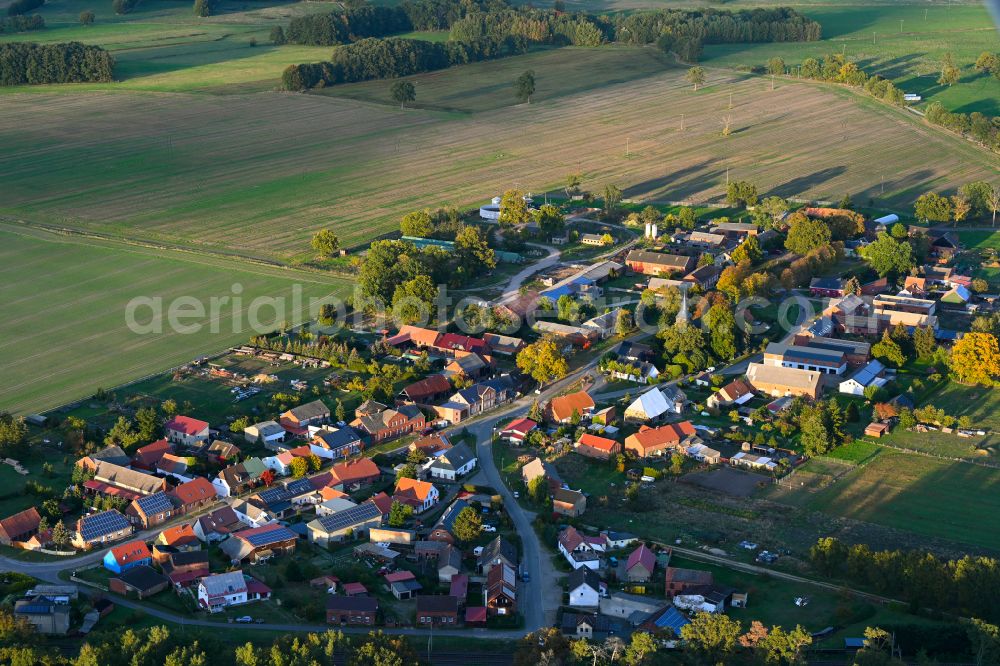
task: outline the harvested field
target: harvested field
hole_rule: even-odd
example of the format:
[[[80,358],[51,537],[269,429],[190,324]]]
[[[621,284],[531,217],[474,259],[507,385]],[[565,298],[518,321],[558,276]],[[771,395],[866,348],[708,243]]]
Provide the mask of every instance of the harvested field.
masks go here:
[[[106,388],[190,361],[199,355],[212,353],[248,339],[254,333],[247,327],[254,297],[263,295],[286,299],[284,319],[292,322],[298,317],[289,298],[294,284],[301,285],[304,299],[348,292],[346,282],[322,275],[267,267],[176,252],[50,234],[0,224],[0,279],[5,287],[0,292],[4,317],[0,327],[0,363],[4,380],[0,387],[0,411],[37,412],[92,394],[99,387]],[[164,316],[162,333],[136,334],[126,326],[126,304],[134,297],[163,298],[163,313],[175,297],[196,297],[207,309],[201,317],[179,319],[184,324],[203,323],[203,330],[186,334],[172,328]],[[213,318],[208,298],[232,296],[234,283],[242,285],[243,304],[236,314],[242,330],[233,330],[233,303],[222,303]],[[150,310],[140,309],[135,319],[142,324],[152,321]],[[275,317],[266,305],[259,312],[261,322],[269,322]],[[211,332],[210,321],[218,323],[218,333]]]
[[[707,472],[699,472],[685,475],[682,480],[687,483],[697,485],[710,490],[714,490],[738,497],[748,497],[763,484],[770,484],[772,479],[763,475],[751,473],[728,466],[723,466]]]
[[[0,214],[36,221],[295,261],[308,258],[308,239],[318,228],[333,227],[347,244],[361,243],[395,227],[399,216],[417,207],[475,206],[513,184],[535,192],[560,186],[566,172],[583,171],[585,186],[598,191],[607,183],[618,183],[630,199],[703,201],[720,199],[727,176],[754,181],[760,189],[788,197],[839,199],[846,191],[859,201],[906,205],[926,189],[946,189],[998,173],[994,158],[971,145],[925,126],[907,114],[835,87],[784,81],[772,93],[764,80],[712,71],[709,85],[694,94],[678,69],[543,102],[464,115],[412,110],[317,95],[121,95],[102,93],[72,96],[37,93],[6,96],[0,112],[0,176],[6,184]],[[479,74],[479,64],[448,70],[455,80],[491,82],[492,73]],[[722,138],[720,118],[732,113],[734,135]],[[540,83],[546,77],[543,59],[533,61]],[[37,120],[31,127],[20,121],[26,116]],[[610,49],[608,57],[620,58],[619,49]],[[479,105],[471,91],[469,109]],[[731,91],[735,108],[727,111]]]

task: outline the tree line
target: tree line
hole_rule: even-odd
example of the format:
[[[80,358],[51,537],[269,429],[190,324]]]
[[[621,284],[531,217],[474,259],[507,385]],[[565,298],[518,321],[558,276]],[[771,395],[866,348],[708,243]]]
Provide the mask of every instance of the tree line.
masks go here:
[[[947,111],[940,102],[935,101],[929,104],[925,112],[925,118],[929,123],[934,124],[971,139],[994,152],[1000,152],[1000,117],[995,116],[991,118],[979,112],[965,113]]]
[[[15,33],[43,29],[45,26],[44,19],[39,15],[35,14],[30,16],[22,15],[12,16],[4,18],[0,16],[0,34],[7,33]]]
[[[917,608],[929,607],[942,611],[959,613],[992,622],[1000,621],[1000,600],[994,592],[1000,588],[1000,561],[993,558],[966,556],[956,560],[942,559],[930,553],[918,551],[874,551],[864,544],[847,545],[832,537],[823,537],[810,549],[810,560],[819,572],[827,576],[849,579],[876,591],[905,601]]]
[[[520,54],[527,50],[527,42],[511,38],[498,41],[485,38],[470,42],[454,42],[440,43],[393,37],[382,39],[368,38],[349,44],[336,46],[328,62],[290,65],[282,74],[283,88],[295,91],[365,80],[390,78],[446,68],[455,65],[494,59]]]
[[[325,46],[342,44],[368,37],[382,37],[415,30],[446,30],[469,12],[503,8],[507,6],[503,0],[472,0],[468,2],[460,2],[453,0],[410,0],[394,7],[366,5],[348,8],[344,11],[295,17],[283,33],[288,43]]]
[[[31,84],[86,82],[108,82],[112,80],[114,61],[113,56],[101,47],[73,42],[54,44],[20,43],[0,44],[0,86]]]

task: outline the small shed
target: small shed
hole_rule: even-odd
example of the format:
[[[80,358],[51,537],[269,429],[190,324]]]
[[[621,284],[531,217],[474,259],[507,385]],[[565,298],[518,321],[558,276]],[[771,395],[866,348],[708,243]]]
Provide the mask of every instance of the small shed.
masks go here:
[[[865,436],[876,438],[880,438],[889,433],[890,429],[889,425],[886,423],[872,422],[866,426],[864,432]]]

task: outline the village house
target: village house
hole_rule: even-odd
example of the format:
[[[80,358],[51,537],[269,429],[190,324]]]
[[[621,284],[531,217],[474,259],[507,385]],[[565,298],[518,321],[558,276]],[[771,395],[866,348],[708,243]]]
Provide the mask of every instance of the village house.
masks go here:
[[[477,571],[484,575],[488,574],[490,569],[495,566],[503,564],[517,570],[518,568],[518,561],[517,548],[513,543],[498,535],[485,546],[484,545],[482,553],[477,557]]]
[[[677,423],[664,425],[656,428],[642,426],[639,431],[626,438],[624,445],[625,450],[631,452],[639,458],[657,457],[665,454],[670,450],[682,447],[684,442],[695,436],[696,432],[690,420]]]
[[[433,457],[423,466],[423,470],[430,478],[450,481],[454,481],[470,473],[477,466],[477,458],[470,448],[464,443],[460,443],[437,456]]]
[[[654,386],[634,400],[625,410],[623,415],[625,420],[631,422],[647,422],[673,415],[681,414],[687,401],[686,394],[674,386]]]
[[[297,539],[297,535],[284,525],[275,523],[260,527],[243,530],[233,534],[231,538],[223,542],[219,548],[227,555],[232,563],[256,563],[276,555],[285,555],[294,551]]]
[[[517,578],[515,569],[502,563],[492,567],[486,577],[486,582],[483,587],[484,603],[489,616],[505,615],[514,615],[517,611],[517,598],[516,594]]]
[[[837,351],[843,353],[849,368],[856,369],[866,364],[870,359],[871,342],[843,339],[812,335],[802,333],[795,336],[793,345]]]
[[[483,333],[483,340],[488,344],[493,353],[508,356],[514,356],[525,346],[525,342],[520,338],[494,333]]]
[[[381,525],[383,516],[378,507],[373,502],[369,501],[331,515],[320,517],[308,523],[307,527],[309,542],[325,546],[332,542],[340,542],[352,537],[360,537],[364,535],[365,531]]]
[[[170,584],[169,579],[148,565],[140,565],[118,573],[118,575],[108,578],[108,584],[109,590],[122,596],[140,599],[144,599],[164,591]]]
[[[714,583],[713,574],[709,571],[696,570],[667,566],[665,573],[665,593],[668,598],[699,590]]]
[[[597,572],[585,567],[571,571],[567,580],[569,606],[579,608],[598,608],[600,601],[601,593],[605,586]]]
[[[403,404],[413,404],[423,407],[428,407],[444,399],[454,391],[453,386],[443,374],[434,374],[404,387],[399,394],[399,401]]]
[[[133,468],[154,472],[157,464],[163,455],[174,452],[174,445],[166,439],[161,439],[137,449],[131,460]]]
[[[758,391],[774,397],[789,396],[802,396],[814,399],[818,398],[821,393],[821,372],[756,363],[749,363],[746,374],[748,382]]]
[[[636,273],[656,276],[669,275],[675,273],[687,274],[696,262],[695,257],[662,253],[645,250],[630,250],[625,262],[629,269]]]
[[[204,421],[186,416],[175,416],[166,423],[164,427],[169,442],[186,446],[192,446],[209,439],[209,424]]]
[[[245,440],[251,443],[260,443],[270,450],[277,450],[277,445],[285,441],[287,433],[283,427],[275,421],[271,420],[267,420],[246,427],[243,432]]]
[[[373,445],[423,429],[426,423],[423,413],[415,405],[403,405],[396,409],[385,409],[374,414],[358,417],[349,425],[365,434]]]
[[[873,360],[852,376],[839,384],[839,392],[851,395],[859,396],[863,396],[866,389],[870,386],[882,387],[889,381],[884,375],[885,371],[885,367],[879,360]]]
[[[492,362],[490,358],[474,353],[459,352],[452,360],[448,362],[444,369],[444,374],[450,378],[455,378],[478,379],[488,374],[492,367]]]
[[[536,457],[524,465],[521,469],[522,479],[526,486],[530,486],[531,482],[535,479],[541,477],[546,479],[550,495],[562,486],[562,482],[555,467],[548,463],[543,462],[541,459]]]
[[[35,595],[28,598],[17,600],[14,605],[13,615],[15,619],[29,623],[39,634],[54,635],[65,635],[69,631],[71,619],[71,607],[67,600],[59,597],[49,597],[41,595]]]
[[[432,433],[411,442],[407,449],[411,452],[419,452],[428,457],[436,457],[441,455],[453,446],[445,433]]]
[[[758,225],[750,223],[741,223],[723,222],[713,225],[710,229],[711,232],[723,235],[730,239],[742,240],[749,236],[755,236],[759,234],[759,229]]]
[[[721,268],[713,263],[702,266],[696,269],[684,276],[683,281],[698,285],[702,290],[706,291],[714,288],[718,282],[722,272]]]
[[[377,482],[381,477],[381,472],[376,464],[369,458],[360,458],[355,460],[342,463],[333,466],[330,471],[329,487],[343,491],[353,490]]]
[[[563,614],[560,625],[560,631],[566,637],[574,639],[583,639],[591,641],[602,641],[618,632],[624,631],[615,618],[598,614],[581,614],[568,612]]]
[[[155,539],[154,545],[158,544],[170,547],[180,551],[196,550],[200,548],[200,543],[191,523],[186,523],[170,527],[162,531]]]
[[[163,479],[138,471],[103,461],[98,461],[95,468],[93,478],[83,483],[85,489],[90,493],[111,496],[122,497],[127,500],[131,500],[141,496],[151,494],[168,489],[167,482]]]
[[[818,297],[834,298],[844,296],[844,282],[842,278],[836,277],[817,277],[811,279],[809,287],[811,296]]]
[[[91,473],[96,469],[98,462],[102,461],[123,467],[127,467],[131,465],[131,457],[119,446],[115,445],[111,445],[87,456],[82,457],[76,461],[75,465]]]
[[[184,483],[192,481],[195,477],[188,472],[188,458],[179,456],[169,453],[165,453],[156,464],[155,470],[156,474],[171,478],[169,483]]]
[[[343,459],[360,453],[363,448],[362,435],[350,426],[332,429],[324,427],[315,432],[309,445],[310,452],[326,460],[334,460]]]
[[[730,458],[730,464],[734,466],[739,466],[751,469],[773,472],[777,469],[777,465],[770,457],[758,455],[741,451],[737,453]]]
[[[439,493],[432,483],[408,478],[400,478],[397,482],[393,496],[393,500],[413,507],[416,513],[421,513],[433,507],[439,501]]]
[[[575,451],[579,454],[591,458],[602,460],[609,460],[611,456],[622,453],[622,444],[615,440],[587,433],[583,433],[575,444]]]
[[[401,570],[385,574],[383,577],[390,593],[398,600],[405,600],[417,597],[416,593],[423,589],[423,586],[417,581],[415,576],[411,571],[405,570]]]
[[[330,409],[319,399],[293,408],[281,414],[279,418],[279,422],[285,430],[301,436],[307,434],[308,426],[317,426],[329,422],[331,415]]]
[[[443,548],[438,552],[437,563],[438,579],[440,583],[450,583],[453,577],[460,574],[462,562],[462,551],[456,546],[449,544],[444,544]]]
[[[586,537],[570,525],[560,532],[557,542],[557,548],[574,570],[583,567],[595,570],[599,569],[600,563],[599,556]]]
[[[506,425],[499,433],[500,438],[508,441],[512,443],[520,444],[524,442],[529,434],[539,426],[534,420],[523,418],[518,418]]]
[[[463,574],[457,574],[452,577],[449,586],[449,595],[455,597],[457,601],[459,609],[463,608],[466,604],[467,600],[469,579],[467,575]]]
[[[570,423],[575,418],[589,418],[593,412],[595,407],[594,401],[589,394],[584,391],[580,391],[553,398],[550,402],[546,410],[548,418],[555,423],[566,424]]]
[[[228,466],[220,471],[212,483],[215,488],[218,497],[225,498],[238,495],[250,489],[253,483],[253,479],[245,468],[243,463],[238,463]]]
[[[20,543],[26,542],[38,533],[42,518],[35,507],[30,507],[1,520],[0,521],[0,545],[11,546]]]
[[[630,555],[625,565],[625,576],[627,581],[635,583],[643,583],[647,582],[651,579],[656,563],[656,557],[648,547],[644,544],[640,544]]]
[[[418,595],[416,599],[416,617],[418,626],[455,627],[458,622],[458,599],[450,595]]]
[[[577,347],[587,348],[600,337],[599,332],[591,328],[587,328],[546,320],[539,320],[531,327],[543,336],[551,336],[563,344],[570,344]]]
[[[746,380],[741,378],[733,381],[708,397],[706,404],[708,407],[717,409],[727,407],[734,405],[742,405],[748,402],[754,397],[753,388]]]
[[[233,533],[245,527],[236,514],[230,506],[225,506],[199,517],[193,526],[193,530],[200,541],[210,543],[221,541],[227,538]]]
[[[376,624],[379,606],[378,601],[375,597],[363,596],[350,596],[328,595],[326,601],[326,613],[327,623],[336,626],[371,626]]]
[[[197,594],[199,605],[213,613],[221,611],[228,607],[248,603],[248,584],[241,569],[232,572],[210,575],[202,578],[198,585]]]
[[[577,517],[583,514],[586,509],[586,497],[580,492],[575,490],[560,488],[555,491],[552,496],[552,509],[553,513],[570,517]]]
[[[209,553],[201,550],[170,553],[167,557],[166,561],[162,566],[163,572],[174,586],[180,588],[190,586],[199,579],[210,574]]]
[[[133,530],[132,525],[124,515],[115,510],[108,510],[81,517],[77,522],[76,528],[72,541],[73,546],[79,549],[89,549],[93,547],[119,540],[131,534]]]
[[[108,550],[103,559],[103,567],[115,573],[121,573],[137,566],[152,564],[152,555],[147,545],[142,541],[136,540],[116,546]]]
[[[217,464],[224,464],[230,461],[237,459],[241,453],[240,449],[230,442],[222,440],[214,440],[206,447],[204,455],[208,460]]]
[[[138,498],[132,501],[125,511],[125,515],[134,523],[145,529],[159,525],[165,522],[174,515],[182,513],[175,506],[169,494],[165,492],[160,492]]]

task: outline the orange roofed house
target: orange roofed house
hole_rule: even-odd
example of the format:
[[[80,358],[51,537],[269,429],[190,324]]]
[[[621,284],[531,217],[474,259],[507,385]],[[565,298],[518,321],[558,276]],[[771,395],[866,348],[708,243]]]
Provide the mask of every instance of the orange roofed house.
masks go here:
[[[26,542],[38,532],[41,520],[40,514],[34,506],[0,520],[0,544],[10,546],[18,542]]]
[[[330,473],[331,477],[327,485],[341,491],[373,483],[380,478],[381,472],[376,464],[370,458],[360,458],[356,460],[338,464],[331,468]]]
[[[417,513],[423,512],[434,506],[439,501],[439,492],[433,484],[426,482],[408,478],[401,478],[397,482],[392,500],[412,506]]]
[[[553,398],[549,404],[547,411],[549,419],[557,423],[570,423],[575,414],[581,417],[588,417],[592,414],[595,407],[595,403],[589,394],[584,391],[577,392]]]
[[[613,455],[621,453],[622,449],[622,444],[612,439],[602,437],[588,433],[584,433],[576,443],[575,451],[579,454],[588,457],[603,460],[607,460]]]
[[[654,428],[644,426],[637,432],[626,438],[624,446],[625,450],[633,453],[638,457],[642,458],[662,456],[669,450],[680,447],[684,441],[695,435],[695,430],[690,421],[685,421]]]

